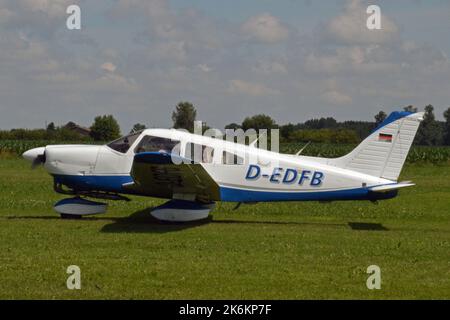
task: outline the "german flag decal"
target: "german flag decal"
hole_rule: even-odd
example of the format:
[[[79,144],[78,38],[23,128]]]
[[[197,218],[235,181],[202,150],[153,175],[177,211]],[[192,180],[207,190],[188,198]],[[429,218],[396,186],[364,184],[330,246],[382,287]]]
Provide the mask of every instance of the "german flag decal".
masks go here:
[[[379,136],[379,141],[388,142],[392,142],[392,135],[388,134],[386,134],[380,133]]]

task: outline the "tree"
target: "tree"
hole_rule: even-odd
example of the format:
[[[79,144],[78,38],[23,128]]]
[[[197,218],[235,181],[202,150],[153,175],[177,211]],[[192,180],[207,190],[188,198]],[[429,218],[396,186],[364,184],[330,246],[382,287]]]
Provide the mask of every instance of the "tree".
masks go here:
[[[56,139],[56,137],[58,133],[57,129],[54,123],[55,122],[51,122],[47,125],[46,130],[46,138],[52,140]]]
[[[63,141],[77,141],[86,140],[86,137],[82,137],[81,135],[76,132],[65,126],[61,127],[59,127],[57,131],[57,137],[54,138]]]
[[[411,105],[410,105],[406,107],[404,107],[404,111],[411,112],[411,113],[415,113],[419,110],[417,108]]]
[[[234,123],[232,123],[227,125],[226,124],[225,129],[230,129],[234,130],[241,129],[241,125]]]
[[[90,135],[94,140],[99,141],[107,141],[116,139],[120,137],[120,128],[118,123],[115,118],[111,115],[105,115],[101,116],[97,116],[94,120],[94,124],[90,127],[91,131]]]
[[[353,130],[345,129],[303,129],[297,130],[291,135],[291,140],[298,142],[305,142],[328,143],[344,143],[351,144],[358,143],[360,140],[357,133]]]
[[[47,126],[46,131],[50,133],[50,132],[52,133],[56,131],[56,127],[54,123],[55,122],[50,122]]]
[[[202,134],[203,134],[208,130],[213,129],[209,126],[208,126],[206,122],[202,122]]]
[[[375,118],[376,126],[380,125],[385,119],[386,119],[387,115],[384,111],[380,111],[373,117]]]
[[[427,145],[429,146],[434,145],[438,145],[442,144],[442,132],[440,124],[436,120],[433,112],[434,108],[431,104],[425,107],[424,119],[420,126],[416,137],[415,142],[420,145]]]
[[[445,132],[444,133],[444,144],[449,145],[450,145],[450,106],[444,113],[444,117],[446,120],[444,127]]]
[[[281,138],[285,140],[285,141],[289,140],[291,135],[292,135],[295,130],[295,125],[291,123],[289,123],[280,127],[280,134]]]
[[[360,138],[361,139],[365,139],[373,130],[375,125],[374,122],[364,121],[345,121],[341,123],[340,122],[339,127],[345,129],[353,130],[357,133]]]
[[[173,127],[176,129],[185,129],[193,133],[194,127],[194,122],[196,118],[197,113],[195,107],[191,103],[187,102],[181,102],[176,106],[176,110],[172,114]]]
[[[131,129],[130,133],[133,133],[146,129],[146,125],[138,123],[136,123],[135,125],[134,123],[132,130]]]
[[[336,128],[337,126],[337,121],[333,118],[332,117],[324,118],[323,117],[319,119],[313,119],[309,120],[304,123],[303,128],[308,129],[324,129],[329,128],[327,129]]]
[[[249,129],[253,129],[257,130],[264,129],[271,129],[278,128],[278,126],[274,120],[269,116],[263,114],[259,114],[252,117],[246,117],[242,123],[242,129],[245,131]]]

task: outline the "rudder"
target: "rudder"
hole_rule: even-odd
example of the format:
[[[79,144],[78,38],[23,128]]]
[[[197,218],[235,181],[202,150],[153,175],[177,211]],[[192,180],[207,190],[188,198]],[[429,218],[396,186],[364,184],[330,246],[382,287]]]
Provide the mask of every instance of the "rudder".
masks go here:
[[[423,119],[423,112],[417,113],[404,112],[393,112],[359,145],[351,152],[343,157],[331,160],[329,163],[338,167],[355,171],[374,176],[397,181],[420,124]]]

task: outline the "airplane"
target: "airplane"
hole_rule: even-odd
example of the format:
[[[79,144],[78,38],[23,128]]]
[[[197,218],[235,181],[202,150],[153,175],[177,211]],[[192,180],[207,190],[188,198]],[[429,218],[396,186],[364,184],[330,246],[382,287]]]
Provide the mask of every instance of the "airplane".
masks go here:
[[[129,200],[128,195],[163,198],[170,200],[150,211],[151,215],[160,221],[185,222],[206,219],[217,201],[251,204],[261,202],[294,201],[324,201],[365,200],[374,202],[396,197],[400,189],[413,186],[412,182],[398,182],[399,176],[423,116],[424,112],[416,113],[402,111],[391,113],[379,126],[350,153],[338,158],[326,158],[277,153],[259,148],[253,144],[247,145],[173,129],[148,129],[128,135],[105,145],[50,145],[26,151],[22,156],[36,166],[42,164],[53,178],[54,189],[57,193],[74,196],[60,201],[53,206],[62,218],[74,218],[106,212],[107,204],[87,199]],[[195,158],[196,152],[192,150],[200,150],[200,157]]]

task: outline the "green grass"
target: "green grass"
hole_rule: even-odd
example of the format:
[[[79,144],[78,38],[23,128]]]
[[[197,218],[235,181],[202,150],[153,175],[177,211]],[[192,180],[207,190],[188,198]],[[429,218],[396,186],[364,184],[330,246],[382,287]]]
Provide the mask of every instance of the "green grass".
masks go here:
[[[407,166],[401,179],[415,181],[417,186],[400,192],[399,198],[375,204],[363,202],[338,202],[329,204],[309,203],[285,203],[244,205],[237,211],[232,210],[234,204],[218,203],[210,223],[181,225],[166,225],[153,222],[145,208],[161,204],[164,200],[135,197],[131,203],[111,202],[108,214],[80,220],[61,220],[52,210],[52,204],[63,197],[53,193],[51,179],[42,168],[31,171],[27,162],[13,158],[0,159],[0,299],[26,298],[77,299],[83,298],[156,299],[275,299],[354,298],[363,299],[450,298],[450,166]],[[66,267],[73,264],[81,267],[82,290],[71,290],[66,289]],[[366,289],[367,267],[373,264],[381,266],[382,289],[373,291]],[[361,230],[348,223],[366,223]]]

